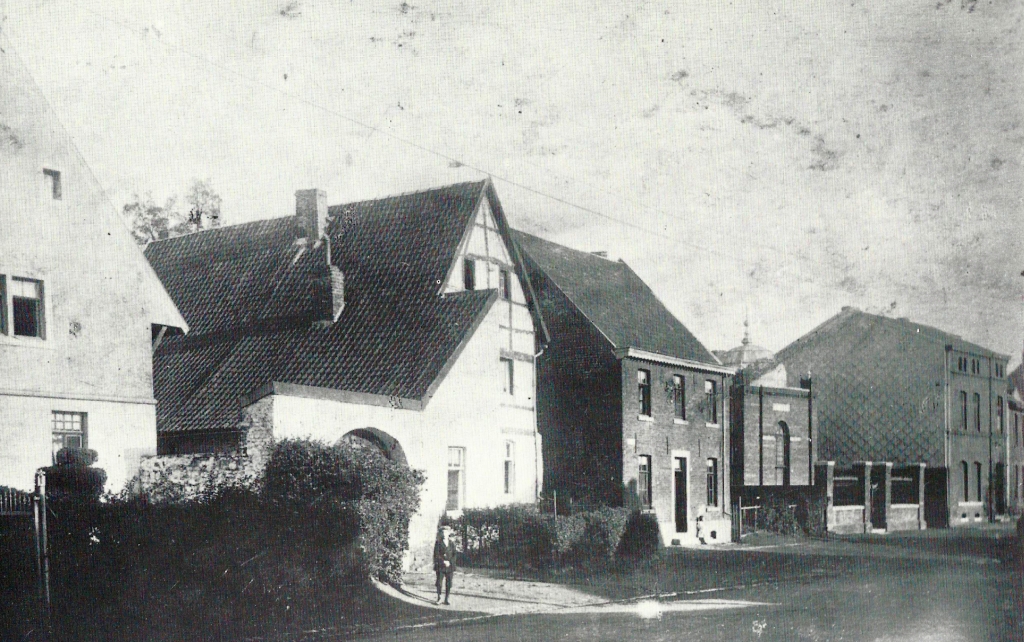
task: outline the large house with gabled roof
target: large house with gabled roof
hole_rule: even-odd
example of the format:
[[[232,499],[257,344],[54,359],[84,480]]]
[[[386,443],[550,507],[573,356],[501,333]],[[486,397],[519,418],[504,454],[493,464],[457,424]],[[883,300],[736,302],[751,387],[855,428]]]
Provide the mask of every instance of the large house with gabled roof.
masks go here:
[[[118,211],[111,203],[9,42],[0,34],[0,486],[30,489],[37,469],[52,465],[55,453],[64,448],[87,448],[98,453],[96,465],[107,473],[107,490],[118,491],[137,476],[142,458],[156,452],[156,416],[152,377],[152,344],[154,337],[184,332],[188,328],[132,238]]]
[[[149,244],[145,253],[192,329],[187,337],[167,337],[156,352],[155,377],[161,454],[243,451],[257,460],[275,438],[312,437],[332,443],[345,438],[378,447],[387,456],[426,473],[420,511],[410,529],[414,555],[427,555],[440,516],[466,508],[535,501],[540,491],[541,443],[536,424],[535,354],[546,339],[545,328],[495,190],[488,180],[330,207],[322,190],[303,190],[296,193],[296,215],[210,230]]]
[[[513,235],[521,252],[551,339],[538,359],[538,424],[543,437],[546,492],[558,493],[559,504],[578,503],[633,506],[656,515],[666,545],[697,544],[699,535],[706,543],[730,541],[729,405],[726,401],[732,373],[674,316],[627,264],[596,254],[571,249],[517,230]]]
[[[1006,511],[1007,490],[1007,366],[1008,357],[936,328],[901,318],[889,318],[845,306],[839,313],[777,353],[774,362],[785,366],[790,386],[799,386],[801,377],[812,376],[818,420],[818,460],[836,462],[837,469],[880,462],[911,469],[924,464],[924,521],[930,527],[965,524],[993,518]]]

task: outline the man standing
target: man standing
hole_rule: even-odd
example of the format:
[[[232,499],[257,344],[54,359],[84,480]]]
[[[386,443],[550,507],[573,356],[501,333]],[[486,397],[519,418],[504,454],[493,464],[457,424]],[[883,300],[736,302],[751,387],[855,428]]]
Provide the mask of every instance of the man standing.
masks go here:
[[[444,604],[449,606],[449,596],[456,564],[456,549],[455,544],[450,537],[452,529],[448,526],[443,526],[439,531],[434,550],[433,558],[436,577],[437,603],[441,603],[442,578],[445,584],[444,599]]]

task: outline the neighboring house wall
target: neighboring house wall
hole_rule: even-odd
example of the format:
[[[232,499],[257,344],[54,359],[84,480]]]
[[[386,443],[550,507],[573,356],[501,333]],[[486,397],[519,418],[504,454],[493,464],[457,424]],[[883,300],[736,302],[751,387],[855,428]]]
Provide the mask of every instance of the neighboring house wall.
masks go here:
[[[307,389],[303,396],[274,395],[273,430],[274,438],[309,437],[334,443],[352,431],[373,427],[398,440],[410,466],[426,473],[426,483],[421,494],[421,507],[410,528],[412,565],[429,564],[429,548],[449,496],[450,448],[462,449],[459,509],[536,501],[542,467],[540,438],[535,429],[533,398],[532,365],[522,364],[522,384],[515,387],[511,396],[503,390],[504,376],[500,359],[507,310],[495,304],[469,340],[450,371],[422,410],[403,409],[383,398],[377,404],[341,401],[330,391]],[[510,492],[505,492],[507,444],[511,444],[512,478]]]
[[[608,342],[552,282],[535,269],[530,269],[530,276],[551,336],[550,342],[538,359],[538,428],[544,439],[544,490],[549,494],[557,492],[562,499],[610,505],[622,505],[622,480],[618,472],[622,470],[621,424],[622,408],[622,384],[619,364]]]
[[[151,323],[185,326],[120,219],[41,96],[8,49],[0,48],[0,149],[0,363],[0,485],[30,488],[36,468],[50,465],[54,444],[55,412],[75,413],[84,427],[84,445],[99,452],[98,466],[108,473],[107,489],[118,490],[137,470],[140,456],[155,452],[155,404],[152,387]],[[14,297],[29,287],[40,294],[36,308],[39,336],[15,336]],[[72,415],[57,415],[59,427],[72,427]],[[67,443],[79,443],[70,433]]]
[[[988,356],[954,350],[949,352],[949,369],[950,421],[948,490],[950,525],[955,525],[981,521],[987,518],[990,486],[991,481],[993,507],[998,514],[1006,511],[1006,480],[999,478],[1007,463],[1005,444],[1006,432],[1000,429],[998,402],[1002,401],[1004,418],[1006,411],[1006,378],[995,376],[997,366],[1003,373],[1006,363],[1004,359],[993,359]],[[964,463],[967,469],[965,485]],[[966,398],[966,418],[964,403]]]
[[[1009,512],[1019,514],[1024,508],[1024,404],[1012,397],[1009,401],[1006,444],[1007,458],[1007,501],[1009,508]]]
[[[731,392],[731,402],[734,409],[732,417],[733,486],[807,486],[812,483],[813,445],[809,433],[810,394],[808,390],[751,385],[736,385]],[[788,476],[784,468],[787,461],[785,439],[789,438],[788,457]]]
[[[626,357],[622,362],[622,413],[621,446],[623,454],[622,483],[626,489],[625,505],[653,510],[657,517],[665,544],[694,543],[697,536],[697,517],[703,517],[703,536],[710,541],[710,531],[716,531],[714,541],[730,541],[728,450],[729,405],[726,400],[730,378],[723,375]],[[676,414],[674,376],[683,376],[685,396],[685,420]],[[644,412],[638,375],[643,370],[649,383],[649,415]],[[704,390],[708,381],[715,384],[714,411]],[[680,482],[685,478],[676,472],[686,468],[685,489]],[[709,480],[713,488],[709,496]],[[709,468],[714,470],[709,479]]]

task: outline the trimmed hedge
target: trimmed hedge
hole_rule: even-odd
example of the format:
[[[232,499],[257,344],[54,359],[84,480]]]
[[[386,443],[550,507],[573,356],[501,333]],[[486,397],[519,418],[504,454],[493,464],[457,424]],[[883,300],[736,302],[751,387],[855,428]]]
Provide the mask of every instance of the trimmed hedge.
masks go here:
[[[640,518],[638,513],[629,509],[605,507],[566,516],[541,514],[534,505],[512,505],[487,509],[466,509],[460,519],[445,519],[446,523],[452,526],[460,546],[462,559],[468,565],[532,568],[553,567],[587,567],[608,565],[619,559],[632,559],[648,555],[660,545],[656,521],[650,516]],[[648,532],[628,528],[632,522],[654,523],[655,547],[648,546]],[[638,537],[645,543],[637,545],[633,540]]]

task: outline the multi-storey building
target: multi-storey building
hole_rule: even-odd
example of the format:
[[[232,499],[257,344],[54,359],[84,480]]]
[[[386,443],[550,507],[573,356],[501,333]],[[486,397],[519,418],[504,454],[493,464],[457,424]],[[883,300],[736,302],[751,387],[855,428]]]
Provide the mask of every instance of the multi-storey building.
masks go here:
[[[724,367],[664,306],[645,283],[625,263],[561,246],[521,232],[514,232],[550,334],[550,342],[538,359],[538,423],[544,440],[545,488],[567,500],[636,507],[656,514],[666,545],[695,544],[699,525],[706,542],[729,541],[729,406],[726,400],[732,370]]]
[[[925,464],[925,519],[930,527],[970,523],[1005,512],[1006,474],[1007,357],[946,332],[904,319],[894,319],[845,308],[837,315],[780,351],[775,357],[789,372],[791,386],[802,373],[812,373],[817,411],[820,460],[834,460],[839,468],[860,462],[885,462],[910,467]]]
[[[156,451],[156,416],[152,380],[152,341],[158,335],[183,331],[186,325],[130,235],[119,214],[107,198],[7,40],[0,39],[0,485],[30,488],[36,468],[51,465],[54,453],[63,447],[88,448],[98,453],[97,466],[106,470],[109,490],[118,490],[137,474],[141,457]]]

